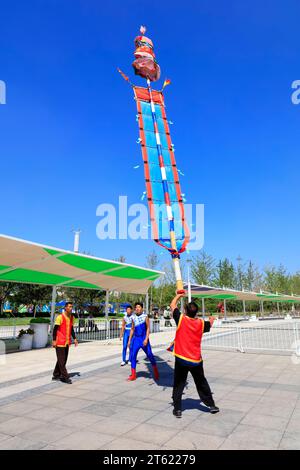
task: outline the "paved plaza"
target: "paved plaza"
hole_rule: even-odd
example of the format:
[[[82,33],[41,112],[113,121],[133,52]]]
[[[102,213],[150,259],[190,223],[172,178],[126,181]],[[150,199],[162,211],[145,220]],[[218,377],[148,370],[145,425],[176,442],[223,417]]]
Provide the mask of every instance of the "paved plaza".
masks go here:
[[[215,400],[221,411],[213,416],[200,403],[193,383],[190,376],[184,395],[182,419],[176,419],[172,414],[171,397],[174,360],[170,353],[165,351],[170,335],[152,334],[151,338],[161,377],[158,385],[152,378],[150,365],[141,352],[139,357],[137,382],[128,383],[129,366],[120,367],[121,344],[117,340],[109,344],[98,342],[80,344],[78,348],[70,350],[69,371],[73,376],[73,385],[51,382],[51,375],[56,355],[51,348],[7,355],[5,364],[0,365],[0,449],[129,449],[166,450],[223,449],[300,449],[300,364],[294,364],[289,355],[256,354],[208,350],[204,352],[206,375],[213,391]]]

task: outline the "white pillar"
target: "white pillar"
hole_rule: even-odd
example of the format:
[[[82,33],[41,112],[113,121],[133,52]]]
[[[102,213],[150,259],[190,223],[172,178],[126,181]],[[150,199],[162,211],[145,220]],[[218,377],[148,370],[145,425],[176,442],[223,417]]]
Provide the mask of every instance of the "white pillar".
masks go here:
[[[56,286],[53,286],[52,289],[51,309],[51,332],[53,331],[54,319],[55,312],[56,300],[57,294],[57,290]]]
[[[183,297],[181,297],[180,302],[180,308],[182,314],[184,310],[184,301]]]
[[[226,299],[224,299],[224,318],[226,321],[227,317],[227,312]]]
[[[244,316],[246,313],[246,304],[244,299],[243,301],[243,310]]]

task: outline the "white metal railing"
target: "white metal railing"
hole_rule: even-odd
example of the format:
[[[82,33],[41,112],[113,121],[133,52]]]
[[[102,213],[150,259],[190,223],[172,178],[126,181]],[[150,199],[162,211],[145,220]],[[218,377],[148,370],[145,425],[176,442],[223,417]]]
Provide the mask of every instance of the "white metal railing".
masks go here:
[[[74,327],[77,338],[82,341],[95,341],[104,340],[108,341],[119,338],[122,326],[122,318],[118,319],[110,319],[108,320],[104,319],[100,320],[88,319],[80,319],[77,325]],[[150,333],[157,333],[162,331],[160,327],[160,320],[150,319]]]
[[[238,324],[224,325],[213,327],[210,333],[204,335],[202,343],[204,349],[220,349],[235,350],[243,352],[246,351],[264,351],[285,352],[292,353],[299,349],[300,331],[300,322],[295,321],[284,321],[271,324],[254,324],[244,325]]]
[[[26,329],[30,326],[23,325],[19,326],[17,326],[15,320],[12,325],[8,326],[1,326],[1,322],[0,325],[0,339],[15,339],[18,335],[20,330],[22,329]]]
[[[203,349],[227,350],[240,351],[269,351],[289,353],[297,353],[300,348],[300,323],[299,319],[268,322],[241,322],[224,323],[220,324],[216,322],[209,333],[204,334],[202,344]],[[77,338],[81,341],[109,341],[119,338],[122,325],[122,318],[118,319],[107,319],[79,319],[79,323],[74,326]],[[158,334],[176,330],[176,325],[174,319],[150,319],[150,332]],[[5,339],[16,338],[20,330],[28,328],[26,325],[17,326],[15,321],[11,326],[0,326],[0,339]]]

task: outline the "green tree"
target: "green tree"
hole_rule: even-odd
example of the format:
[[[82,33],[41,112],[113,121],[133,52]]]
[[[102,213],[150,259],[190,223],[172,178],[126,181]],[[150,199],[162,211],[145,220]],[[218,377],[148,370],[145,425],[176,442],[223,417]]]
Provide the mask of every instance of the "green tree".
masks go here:
[[[220,260],[217,266],[214,282],[215,285],[221,287],[234,288],[235,285],[236,275],[234,266],[232,262],[230,262],[228,258],[223,259],[225,260]]]
[[[150,269],[155,270],[157,269],[159,263],[159,259],[155,250],[152,250],[146,258],[146,267]],[[153,308],[154,304],[154,290],[153,292],[154,287],[152,283],[150,290],[150,310]]]
[[[2,316],[3,312],[4,304],[10,297],[14,292],[16,289],[16,284],[7,282],[8,283],[2,283],[1,281],[0,286],[0,313]]]
[[[247,267],[245,271],[244,280],[244,288],[247,290],[252,291],[256,291],[262,288],[262,277],[258,269],[251,260],[250,260]]]
[[[15,301],[20,304],[31,304],[33,307],[33,313],[35,318],[36,312],[36,308],[38,304],[42,304],[50,301],[51,297],[52,289],[50,286],[45,286],[30,284],[18,284],[18,286],[14,298]]]
[[[192,259],[191,268],[191,273],[196,283],[201,284],[208,285],[212,284],[214,278],[216,274],[216,263],[214,259],[211,255],[208,255],[205,251],[201,251],[200,254]]]
[[[277,292],[282,293],[290,293],[290,278],[289,274],[287,274],[286,270],[281,263],[278,268],[274,266],[268,266],[264,268],[264,289],[273,293]]]

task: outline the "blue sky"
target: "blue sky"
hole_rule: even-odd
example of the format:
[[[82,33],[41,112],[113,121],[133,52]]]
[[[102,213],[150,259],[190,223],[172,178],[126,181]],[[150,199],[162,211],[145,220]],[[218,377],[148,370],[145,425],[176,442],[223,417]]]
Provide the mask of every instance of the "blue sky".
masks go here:
[[[6,2],[1,4],[1,57],[0,78],[7,84],[7,104],[0,106],[0,144],[2,195],[0,201],[1,221],[0,232],[46,244],[72,249],[72,226],[82,228],[81,249],[98,256],[115,258],[123,254],[129,263],[144,264],[145,255],[155,247],[152,241],[99,241],[96,236],[96,207],[101,203],[116,203],[118,195],[127,194],[131,203],[139,202],[144,186],[140,149],[135,142],[138,136],[135,105],[130,89],[115,70],[118,65],[139,85],[143,82],[132,73],[133,40],[141,24],[147,24],[147,33],[153,40],[163,79],[168,76],[173,84],[166,89],[167,114],[174,123],[171,129],[178,166],[185,173],[180,183],[189,203],[205,203],[205,250],[217,257],[252,259],[259,265],[284,263],[291,272],[299,269],[300,197],[299,172],[299,133],[300,107],[291,103],[292,81],[300,79],[299,60],[299,24],[300,6],[298,0],[244,0],[150,1],[40,0]]]

